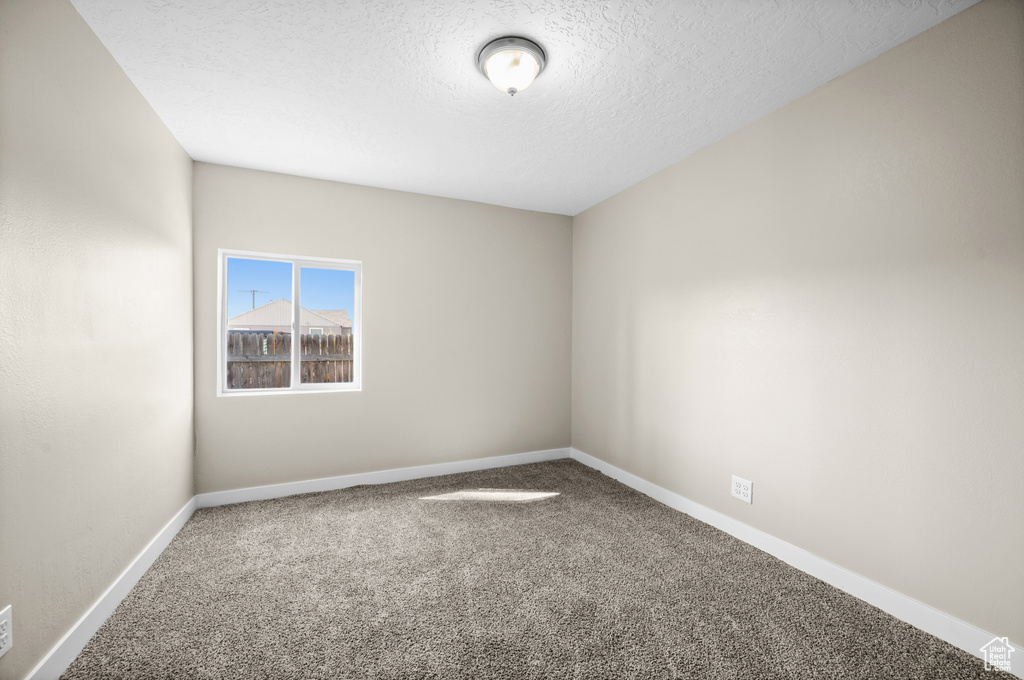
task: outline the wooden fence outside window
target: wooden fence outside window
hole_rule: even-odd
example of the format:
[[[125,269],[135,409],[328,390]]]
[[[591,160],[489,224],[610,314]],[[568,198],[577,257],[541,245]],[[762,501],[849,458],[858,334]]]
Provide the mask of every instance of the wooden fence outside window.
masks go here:
[[[249,389],[290,387],[291,374],[291,333],[269,332],[229,332],[227,339],[227,389]],[[301,366],[300,375],[302,383],[326,383],[349,382],[353,381],[353,335],[318,335],[304,334],[299,336],[301,344]]]

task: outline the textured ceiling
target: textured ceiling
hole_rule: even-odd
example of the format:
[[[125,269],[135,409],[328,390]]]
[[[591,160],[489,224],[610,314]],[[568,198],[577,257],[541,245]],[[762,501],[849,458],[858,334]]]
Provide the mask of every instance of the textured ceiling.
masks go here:
[[[574,215],[968,7],[977,0],[699,0],[612,2],[589,0],[362,0],[71,0],[190,155],[198,160],[570,215]],[[512,98],[493,88],[476,69],[475,55],[486,41],[514,33],[539,41],[548,54],[548,66],[530,89]]]

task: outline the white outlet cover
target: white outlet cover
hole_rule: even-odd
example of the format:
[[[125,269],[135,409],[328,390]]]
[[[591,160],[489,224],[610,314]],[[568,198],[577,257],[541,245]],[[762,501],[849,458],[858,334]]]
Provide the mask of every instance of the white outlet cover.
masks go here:
[[[0,657],[10,650],[13,644],[12,606],[8,605],[0,614]]]
[[[737,498],[748,504],[752,504],[752,482],[734,475],[733,474],[731,488],[732,496]]]

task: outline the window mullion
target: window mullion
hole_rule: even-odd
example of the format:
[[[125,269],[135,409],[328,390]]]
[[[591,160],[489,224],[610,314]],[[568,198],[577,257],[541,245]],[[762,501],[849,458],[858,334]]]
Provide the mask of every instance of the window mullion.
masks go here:
[[[292,297],[293,301],[292,338],[291,389],[295,390],[301,387],[301,327],[300,323],[301,315],[300,284],[300,262],[292,261]]]

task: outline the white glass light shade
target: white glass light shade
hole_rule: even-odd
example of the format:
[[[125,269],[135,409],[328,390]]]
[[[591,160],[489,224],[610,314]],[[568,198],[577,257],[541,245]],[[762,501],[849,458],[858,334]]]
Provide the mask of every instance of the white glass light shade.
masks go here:
[[[498,90],[513,95],[529,87],[545,65],[545,56],[543,50],[533,42],[522,38],[506,37],[488,43],[480,52],[478,63],[483,72]]]
[[[534,80],[539,72],[539,63],[533,55],[521,50],[507,49],[495,53],[488,58],[484,65],[484,71],[494,86],[499,90],[513,95],[518,92],[525,90]]]

